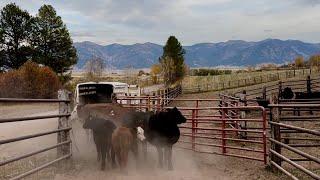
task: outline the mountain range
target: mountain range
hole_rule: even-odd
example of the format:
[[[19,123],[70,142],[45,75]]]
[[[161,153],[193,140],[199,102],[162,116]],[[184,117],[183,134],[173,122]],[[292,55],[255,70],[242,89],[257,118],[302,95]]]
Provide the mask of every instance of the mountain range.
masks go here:
[[[191,67],[232,66],[244,66],[268,63],[283,64],[292,61],[295,57],[300,56],[307,58],[312,55],[320,53],[320,43],[308,43],[297,40],[266,39],[258,42],[251,42],[239,40],[232,40],[224,42],[214,43],[202,43],[182,47],[186,50],[185,58],[185,62]],[[82,69],[88,60],[93,57],[98,57],[103,59],[108,68],[121,69],[130,67],[137,68],[148,68],[153,64],[158,63],[158,59],[162,54],[164,46],[148,42],[143,44],[139,43],[131,45],[112,44],[104,46],[87,41],[74,43],[75,48],[76,47],[79,60],[76,66],[77,68]]]

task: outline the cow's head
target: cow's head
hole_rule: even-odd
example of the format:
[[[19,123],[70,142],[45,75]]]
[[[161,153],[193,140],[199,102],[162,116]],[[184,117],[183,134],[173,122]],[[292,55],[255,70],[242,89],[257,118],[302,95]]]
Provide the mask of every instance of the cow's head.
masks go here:
[[[171,109],[168,109],[168,113],[169,111],[171,118],[172,116],[173,120],[174,118],[177,124],[185,123],[187,119],[183,116],[181,112],[175,107]]]

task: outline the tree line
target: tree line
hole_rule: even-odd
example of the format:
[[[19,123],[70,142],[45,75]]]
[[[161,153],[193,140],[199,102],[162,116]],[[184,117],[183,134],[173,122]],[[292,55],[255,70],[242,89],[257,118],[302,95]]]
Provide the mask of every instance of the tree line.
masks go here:
[[[11,69],[17,69],[25,63],[26,61],[31,60],[35,62],[49,67],[58,74],[63,75],[63,73],[69,70],[72,65],[76,64],[77,60],[77,54],[68,30],[66,26],[63,22],[60,16],[58,16],[54,8],[50,5],[42,5],[35,16],[30,15],[27,11],[22,9],[14,3],[10,3],[1,9],[0,14],[0,71],[7,71]]]

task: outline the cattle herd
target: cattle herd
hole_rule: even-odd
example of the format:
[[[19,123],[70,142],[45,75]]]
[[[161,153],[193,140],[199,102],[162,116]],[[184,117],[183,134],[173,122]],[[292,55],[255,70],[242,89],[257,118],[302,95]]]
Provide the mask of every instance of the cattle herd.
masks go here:
[[[107,166],[114,168],[120,167],[121,172],[127,173],[127,167],[129,150],[132,152],[138,165],[139,157],[138,144],[141,143],[142,147],[142,151],[144,156],[143,160],[147,160],[147,142],[148,142],[156,147],[158,154],[158,167],[165,167],[169,170],[173,170],[172,159],[172,147],[178,140],[180,136],[180,132],[177,124],[185,123],[186,119],[176,107],[169,109],[167,109],[161,112],[137,112],[132,110],[128,111],[127,109],[123,108],[124,115],[120,117],[122,118],[109,116],[107,118],[95,117],[89,113],[89,115],[84,118],[83,129],[90,129],[92,133],[97,152],[97,159],[101,164],[101,170],[106,169],[106,158],[107,160]]]

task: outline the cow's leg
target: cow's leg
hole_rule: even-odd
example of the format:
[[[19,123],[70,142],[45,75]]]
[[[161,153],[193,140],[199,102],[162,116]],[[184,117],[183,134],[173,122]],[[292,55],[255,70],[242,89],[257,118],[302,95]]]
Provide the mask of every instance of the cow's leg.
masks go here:
[[[106,148],[106,153],[107,159],[108,163],[107,161],[108,165],[110,164],[111,166],[112,163],[111,158],[110,145],[107,145]]]
[[[173,170],[172,159],[172,146],[171,144],[168,148],[168,170]]]
[[[94,135],[94,141],[96,145],[97,155],[97,160],[99,163],[101,156],[101,144],[99,143],[96,135]]]
[[[124,174],[128,174],[127,170],[128,156],[129,151],[127,151],[123,153],[123,167],[122,171]]]
[[[101,170],[104,170],[105,169],[106,157],[106,144],[102,143],[104,142],[102,140],[101,151],[101,157],[102,157],[101,161],[102,159],[101,164]]]
[[[131,146],[131,150],[133,153],[135,157],[136,163],[136,167],[140,166],[139,165],[139,158],[138,145],[138,141],[139,140],[135,139],[132,144]]]
[[[121,169],[122,171],[123,165],[121,154],[119,151],[114,152],[116,153],[117,160],[120,167],[120,171]]]
[[[115,153],[114,149],[111,147],[111,154],[112,164],[112,168],[116,168],[116,164],[115,157],[116,156]]]
[[[158,167],[162,168],[163,166],[163,148],[161,146],[157,146],[158,156]]]
[[[164,166],[167,166],[168,164],[169,154],[168,150],[169,150],[168,146],[165,146],[164,149]]]

